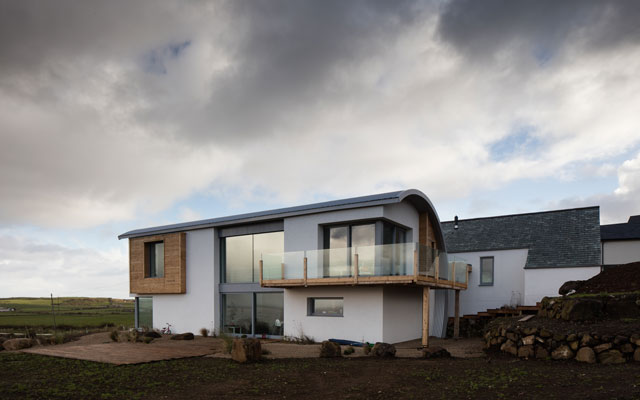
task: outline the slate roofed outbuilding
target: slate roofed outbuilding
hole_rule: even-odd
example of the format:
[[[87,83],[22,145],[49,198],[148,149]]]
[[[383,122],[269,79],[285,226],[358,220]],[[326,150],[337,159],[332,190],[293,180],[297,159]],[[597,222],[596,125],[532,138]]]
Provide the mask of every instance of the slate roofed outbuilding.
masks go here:
[[[523,214],[459,220],[458,229],[454,229],[454,221],[442,222],[447,251],[453,253],[516,249],[528,249],[528,257],[524,269],[565,267],[594,266],[601,264],[600,226],[599,206]]]
[[[640,240],[640,215],[636,215],[630,217],[627,223],[610,224],[601,226],[601,237],[602,241],[617,240]]]

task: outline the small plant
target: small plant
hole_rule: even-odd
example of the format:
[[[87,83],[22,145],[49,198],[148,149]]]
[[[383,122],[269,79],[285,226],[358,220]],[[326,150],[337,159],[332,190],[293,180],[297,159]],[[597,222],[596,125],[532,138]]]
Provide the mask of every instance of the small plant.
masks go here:
[[[363,345],[363,350],[365,355],[369,355],[371,351],[371,346],[369,342],[365,342],[364,347]]]
[[[119,332],[116,330],[112,330],[109,335],[110,339],[114,342],[118,342],[119,338]]]
[[[352,346],[348,346],[344,351],[343,354],[345,355],[349,355],[354,353],[355,351],[355,350]]]
[[[129,341],[133,343],[139,341],[139,335],[138,331],[134,329],[129,332]]]
[[[227,334],[223,332],[218,336],[223,340],[224,344],[223,349],[224,353],[229,354],[231,353],[233,345],[233,337],[232,337]]]
[[[203,327],[203,328],[200,329],[200,333],[202,337],[208,337],[209,333],[209,330],[208,329]]]

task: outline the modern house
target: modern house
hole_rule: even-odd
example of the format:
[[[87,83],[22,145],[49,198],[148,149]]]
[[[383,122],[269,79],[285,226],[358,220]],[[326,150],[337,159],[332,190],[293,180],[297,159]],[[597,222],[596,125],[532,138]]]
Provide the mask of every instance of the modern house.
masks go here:
[[[630,217],[627,223],[610,224],[601,226],[602,254],[602,263],[604,267],[617,265],[640,261],[640,215],[636,215]]]
[[[504,306],[534,305],[545,296],[557,296],[559,287],[566,281],[588,279],[601,272],[601,255],[599,206],[572,209],[450,221],[442,223],[448,254],[464,258],[472,266],[467,289],[461,296],[460,305],[462,314],[473,314]]]
[[[455,305],[446,292],[459,293],[467,287],[468,263],[447,256],[444,236],[437,213],[427,196],[415,189],[395,192],[130,231],[118,236],[129,240],[131,296],[136,298],[136,325],[159,328],[168,323],[178,332],[197,332],[202,328],[238,335],[273,337],[312,337],[316,340],[339,338],[360,341],[400,342],[421,337],[425,346],[429,335],[442,336],[446,330],[445,321]]]

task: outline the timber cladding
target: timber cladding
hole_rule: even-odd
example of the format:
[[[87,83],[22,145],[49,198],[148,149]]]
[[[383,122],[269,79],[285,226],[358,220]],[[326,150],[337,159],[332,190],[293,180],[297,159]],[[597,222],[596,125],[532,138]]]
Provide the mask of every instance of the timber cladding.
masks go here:
[[[130,292],[137,294],[181,294],[186,293],[186,235],[183,231],[179,233],[175,233],[134,238],[129,238],[130,282]],[[164,273],[163,277],[155,277],[151,278],[147,277],[148,273],[148,256],[145,243],[164,241]]]

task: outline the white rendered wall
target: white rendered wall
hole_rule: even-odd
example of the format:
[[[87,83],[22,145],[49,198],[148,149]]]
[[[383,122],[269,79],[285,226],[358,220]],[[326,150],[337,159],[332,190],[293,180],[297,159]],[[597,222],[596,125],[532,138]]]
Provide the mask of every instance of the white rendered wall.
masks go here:
[[[450,254],[450,260],[454,256],[464,259],[472,266],[472,271],[469,275],[468,289],[460,292],[460,315],[473,314],[495,308],[499,308],[505,305],[510,305],[513,292],[518,292],[522,303],[523,303],[525,292],[525,272],[524,268],[527,259],[528,249],[517,249],[513,250],[506,250],[460,253]],[[480,286],[480,257],[494,257],[494,284],[490,286]],[[448,309],[449,316],[453,316],[454,308],[453,303]]]
[[[422,288],[411,286],[385,286],[383,289],[383,341],[389,343],[395,343],[420,338],[422,330]]]
[[[383,340],[383,287],[352,287],[338,286],[336,287],[315,287],[284,289],[284,335],[290,337],[299,337],[304,334],[311,337],[316,341],[321,341],[333,338],[360,341],[364,340],[372,343]],[[307,297],[344,297],[343,317],[307,316]]]
[[[602,242],[603,264],[606,265],[612,265],[623,264],[640,261],[640,240],[626,240],[624,241],[610,241]]]
[[[214,229],[200,230],[186,232],[186,294],[153,295],[153,328],[160,329],[170,322],[173,331],[178,333],[187,332],[198,334],[201,328],[214,329],[216,317],[217,298],[214,293]]]
[[[407,202],[401,202],[395,204],[385,205],[383,211],[384,217],[399,224],[403,225],[412,229],[412,231],[408,233],[407,241],[412,242],[418,242],[419,218],[419,213],[413,205]]]
[[[599,266],[594,267],[555,268],[531,269],[525,269],[525,301],[527,305],[533,305],[546,296],[559,296],[558,291],[561,285],[567,281],[574,280],[586,280],[598,274],[601,270]]]

